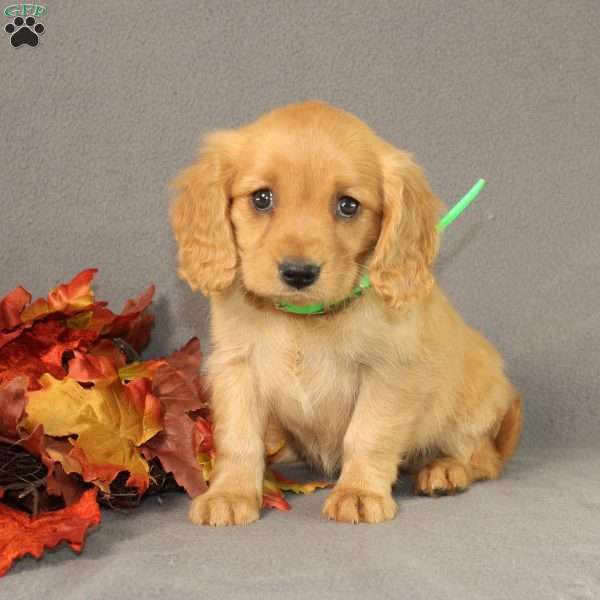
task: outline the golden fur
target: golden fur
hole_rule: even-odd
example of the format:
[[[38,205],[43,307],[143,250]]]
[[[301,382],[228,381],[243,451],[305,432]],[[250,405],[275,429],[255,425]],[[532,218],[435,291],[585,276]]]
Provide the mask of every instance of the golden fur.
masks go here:
[[[282,458],[301,457],[330,474],[341,468],[340,476],[322,511],[327,518],[348,522],[379,522],[393,517],[397,508],[390,491],[401,465],[416,472],[415,492],[432,495],[466,489],[474,480],[496,478],[518,442],[521,424],[520,396],[504,375],[502,360],[495,348],[461,319],[434,281],[430,268],[439,245],[435,226],[442,208],[412,156],[387,144],[356,117],[321,102],[307,102],[280,108],[239,129],[216,132],[206,138],[199,159],[175,181],[179,194],[172,207],[172,222],[179,247],[180,276],[211,299],[213,351],[207,362],[214,414],[217,461],[209,491],[193,500],[190,516],[194,522],[215,525],[246,524],[259,517],[266,442],[286,439]],[[349,296],[361,275],[368,272],[374,289],[337,312],[319,316],[297,316],[276,310],[275,302],[283,300],[295,303],[334,302]],[[278,263],[287,257],[307,259],[321,266],[320,277],[312,286],[296,291],[279,280]],[[260,215],[250,204],[251,192],[265,187],[274,190],[275,210]],[[335,203],[342,194],[357,198],[362,205],[355,219],[335,218]]]

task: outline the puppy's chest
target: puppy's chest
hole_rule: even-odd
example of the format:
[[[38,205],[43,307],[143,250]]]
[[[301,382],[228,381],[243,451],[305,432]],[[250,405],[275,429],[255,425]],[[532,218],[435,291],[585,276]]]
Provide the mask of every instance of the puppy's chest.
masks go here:
[[[259,369],[259,389],[267,396],[272,410],[284,428],[305,445],[312,446],[316,453],[335,453],[340,450],[342,440],[353,410],[360,385],[360,370],[357,362],[353,360],[348,349],[335,343],[325,334],[312,334],[292,329],[279,337],[279,343],[268,343],[264,349],[268,356],[268,369]]]

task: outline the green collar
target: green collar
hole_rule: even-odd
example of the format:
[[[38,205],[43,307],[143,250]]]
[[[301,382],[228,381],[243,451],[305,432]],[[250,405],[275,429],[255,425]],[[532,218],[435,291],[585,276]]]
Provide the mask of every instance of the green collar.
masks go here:
[[[363,293],[371,287],[371,283],[368,274],[361,277],[358,286],[353,289],[352,294],[344,299],[328,305],[320,303],[305,305],[299,305],[283,302],[275,304],[276,308],[282,311],[299,315],[319,315],[339,310],[343,308],[353,300],[363,295]],[[487,183],[484,179],[480,179],[467,193],[437,224],[437,229],[440,233],[457,218],[478,196]]]
[[[353,289],[352,295],[342,300],[326,306],[322,303],[303,305],[297,305],[284,302],[275,304],[278,309],[286,312],[301,315],[318,315],[336,311],[344,307],[353,300],[361,296],[363,292],[371,287],[371,283],[368,275],[364,275],[360,280],[358,286]]]

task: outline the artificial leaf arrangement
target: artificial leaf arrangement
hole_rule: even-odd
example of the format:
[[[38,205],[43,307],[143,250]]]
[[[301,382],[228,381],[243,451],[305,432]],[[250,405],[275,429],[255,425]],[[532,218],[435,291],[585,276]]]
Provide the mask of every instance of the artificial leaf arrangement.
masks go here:
[[[111,507],[135,507],[147,495],[184,489],[191,498],[207,490],[215,454],[209,404],[199,369],[201,361],[199,340],[191,339],[182,349],[163,358],[141,361],[138,355],[148,344],[155,317],[148,312],[154,293],[153,286],[137,298],[128,301],[120,314],[113,313],[104,301],[96,301],[90,284],[97,270],[89,268],[51,291],[48,297],[31,302],[31,294],[19,286],[0,301],[0,576],[9,570],[14,560],[29,553],[40,559],[44,550],[65,541],[78,553],[83,547],[86,531],[100,522],[99,503]],[[263,506],[290,510],[282,492],[309,493],[328,484],[317,482],[305,484],[288,480],[269,468],[265,474]]]

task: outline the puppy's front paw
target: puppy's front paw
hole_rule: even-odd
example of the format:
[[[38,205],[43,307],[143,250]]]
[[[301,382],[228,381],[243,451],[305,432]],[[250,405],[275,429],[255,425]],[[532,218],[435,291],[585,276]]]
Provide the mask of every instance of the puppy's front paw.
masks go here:
[[[327,518],[341,522],[352,523],[364,522],[369,523],[379,523],[394,518],[397,511],[397,506],[390,493],[382,495],[360,489],[349,488],[334,489],[325,502],[322,513]]]
[[[247,495],[236,493],[209,491],[193,499],[189,515],[192,522],[199,525],[201,524],[215,526],[246,525],[259,519],[260,508],[257,498],[253,495]]]

